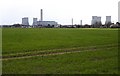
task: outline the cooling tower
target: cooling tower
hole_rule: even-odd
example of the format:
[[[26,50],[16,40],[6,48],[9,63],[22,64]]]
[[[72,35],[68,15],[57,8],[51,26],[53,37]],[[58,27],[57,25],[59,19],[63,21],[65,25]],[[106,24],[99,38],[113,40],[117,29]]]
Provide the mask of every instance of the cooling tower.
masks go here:
[[[22,25],[29,25],[28,17],[24,17],[23,19],[22,17]]]

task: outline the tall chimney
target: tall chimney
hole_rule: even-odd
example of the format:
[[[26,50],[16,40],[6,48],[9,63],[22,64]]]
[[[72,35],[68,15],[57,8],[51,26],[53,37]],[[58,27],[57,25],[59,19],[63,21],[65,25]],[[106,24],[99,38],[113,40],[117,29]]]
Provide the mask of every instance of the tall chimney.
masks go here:
[[[72,19],[72,26],[73,24],[73,17]]]
[[[82,20],[80,20],[80,25],[82,25]]]
[[[43,21],[43,10],[41,8],[41,21]]]

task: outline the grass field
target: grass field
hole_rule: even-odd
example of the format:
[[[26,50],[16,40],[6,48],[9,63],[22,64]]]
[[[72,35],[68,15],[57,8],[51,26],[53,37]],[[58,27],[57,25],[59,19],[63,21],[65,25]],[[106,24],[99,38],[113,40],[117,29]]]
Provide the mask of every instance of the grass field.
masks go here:
[[[0,27],[0,58],[2,55],[2,29]],[[2,73],[2,60],[0,60],[0,76]]]
[[[3,57],[3,74],[30,74],[28,73],[35,74],[103,74],[118,74],[118,29],[85,29],[61,28],[13,28],[4,28],[3,30],[2,28],[3,48],[2,47],[3,51],[2,50]],[[21,58],[22,57],[26,56],[32,56],[34,57],[26,58]],[[20,57],[20,58],[21,59],[13,59],[11,58],[15,58]],[[45,56],[36,56],[40,54],[41,55],[47,55]],[[59,53],[64,53],[60,56]],[[49,53],[54,55],[48,55]],[[78,51],[82,51],[83,52],[78,52]],[[5,58],[8,60],[4,60]],[[71,53],[66,53],[69,52]]]
[[[22,29],[3,29],[3,54],[20,52],[31,51],[43,50],[63,48],[80,47],[87,46],[91,46],[95,45],[95,46],[99,45],[116,44],[117,44],[118,40],[118,36],[117,38],[118,32],[117,34],[118,30],[116,29],[24,29],[20,28]]]
[[[59,55],[50,56],[40,57],[35,57],[27,59],[11,60],[3,61],[3,73],[6,74],[15,74],[13,73],[20,74],[117,74],[118,72],[118,65],[117,60],[118,62],[117,55],[117,50],[114,46],[114,48],[107,49],[103,49],[94,51],[91,52],[91,51],[79,53],[75,53]]]

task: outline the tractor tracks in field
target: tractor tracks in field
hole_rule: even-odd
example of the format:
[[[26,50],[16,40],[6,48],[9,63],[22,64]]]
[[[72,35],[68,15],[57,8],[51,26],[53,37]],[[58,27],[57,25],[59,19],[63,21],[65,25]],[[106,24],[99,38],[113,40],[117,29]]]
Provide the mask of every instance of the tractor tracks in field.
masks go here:
[[[34,51],[22,53],[18,53],[5,55],[2,56],[2,59],[0,59],[1,60],[7,60],[20,59],[29,58],[39,56],[44,56],[57,55],[71,53],[83,52],[88,51],[95,51],[100,49],[104,49],[102,48],[106,49],[110,49],[111,47],[115,47],[119,45],[114,45],[110,44],[112,45],[108,45],[96,46],[82,47],[69,48],[59,49],[46,50],[40,51]]]

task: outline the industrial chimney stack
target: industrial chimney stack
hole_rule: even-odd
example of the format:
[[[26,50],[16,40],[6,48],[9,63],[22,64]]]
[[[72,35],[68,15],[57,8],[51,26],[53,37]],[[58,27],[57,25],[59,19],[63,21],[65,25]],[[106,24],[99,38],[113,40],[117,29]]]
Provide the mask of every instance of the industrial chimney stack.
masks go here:
[[[43,21],[43,9],[41,9],[41,21]]]
[[[73,24],[73,17],[72,19],[72,26]]]
[[[82,25],[82,20],[80,20],[80,25]]]

